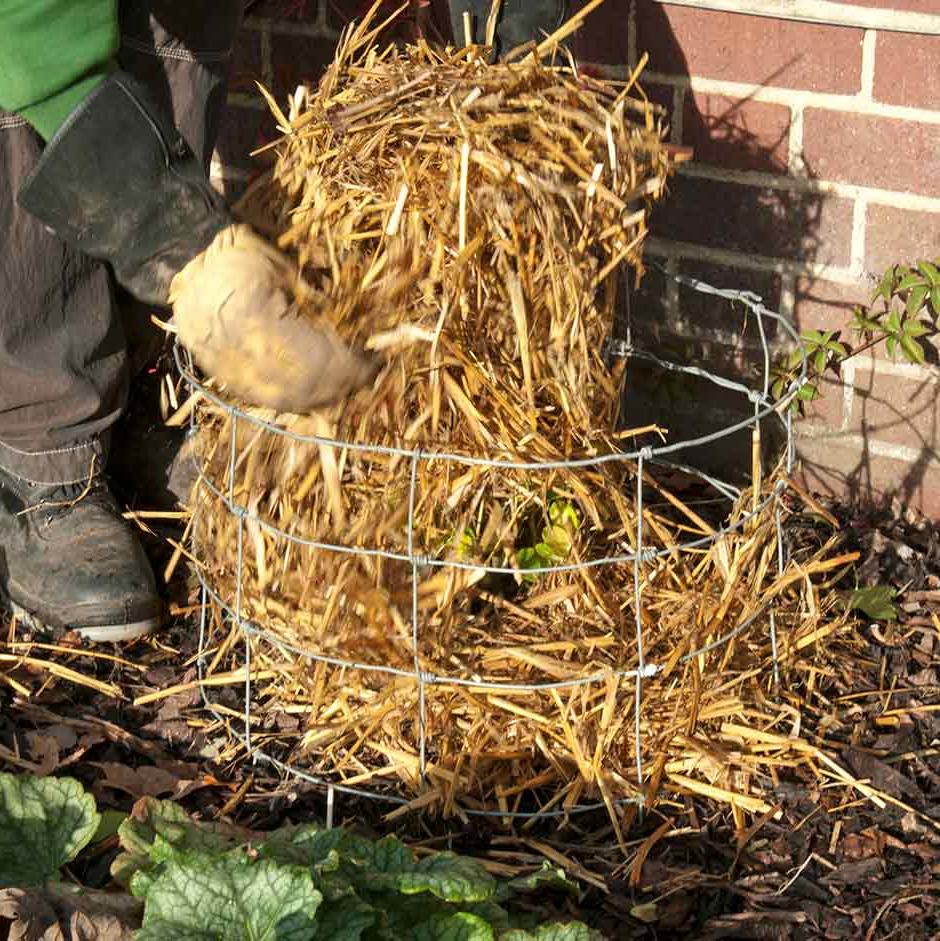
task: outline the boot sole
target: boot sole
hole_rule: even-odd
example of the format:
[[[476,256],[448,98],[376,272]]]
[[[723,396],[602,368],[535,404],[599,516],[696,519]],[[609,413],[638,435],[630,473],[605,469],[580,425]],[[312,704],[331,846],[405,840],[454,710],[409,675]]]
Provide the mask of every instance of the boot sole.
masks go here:
[[[135,640],[155,632],[161,625],[160,616],[134,622],[108,625],[76,626],[67,629],[94,643],[119,643]],[[11,599],[7,593],[0,590],[0,597],[9,611],[29,628],[44,633],[54,632],[55,628],[51,627],[38,616]]]

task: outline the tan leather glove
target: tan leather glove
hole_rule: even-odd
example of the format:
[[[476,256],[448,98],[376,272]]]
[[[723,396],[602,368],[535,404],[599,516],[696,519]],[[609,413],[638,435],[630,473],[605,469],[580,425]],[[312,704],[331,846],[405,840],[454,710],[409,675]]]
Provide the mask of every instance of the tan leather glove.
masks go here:
[[[375,378],[378,363],[374,357],[352,351],[328,324],[319,324],[298,313],[294,297],[297,271],[291,261],[247,226],[239,224],[221,230],[206,250],[186,265],[170,282],[169,298],[179,338],[202,370],[251,403],[284,411],[303,412],[338,401]]]

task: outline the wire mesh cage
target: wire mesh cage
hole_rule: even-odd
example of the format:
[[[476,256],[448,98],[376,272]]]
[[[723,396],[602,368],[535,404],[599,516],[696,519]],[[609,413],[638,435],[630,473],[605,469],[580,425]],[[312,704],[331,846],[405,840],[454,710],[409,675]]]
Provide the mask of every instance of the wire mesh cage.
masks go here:
[[[191,537],[202,598],[198,666],[205,706],[231,733],[246,756],[326,789],[331,809],[335,794],[352,794],[398,805],[514,820],[648,804],[667,766],[666,725],[672,742],[688,711],[730,716],[737,709],[703,695],[703,670],[733,670],[772,696],[781,681],[781,632],[805,613],[782,599],[786,558],[780,506],[794,460],[791,405],[806,380],[806,360],[782,397],[772,398],[771,333],[801,350],[799,337],[785,316],[766,308],[759,296],[676,275],[684,288],[740,307],[759,340],[757,382],[739,381],[635,347],[629,322],[621,339],[608,341],[608,356],[692,377],[740,397],[749,415],[713,432],[560,462],[514,462],[499,454],[471,454],[388,446],[299,432],[273,417],[228,401],[200,380],[189,357],[177,347],[176,364],[191,393],[224,424],[224,435],[214,428],[212,449],[195,449],[199,478],[194,496]],[[499,475],[593,474],[605,466],[623,468],[632,529],[586,554],[542,555],[534,570],[512,554],[507,565],[463,557],[452,541],[438,552],[415,528],[423,473],[459,475],[477,467]],[[401,464],[404,486],[391,497],[404,518],[403,547],[311,539],[294,523],[267,516],[250,494],[251,454],[268,441],[344,453],[374,454]],[[384,624],[352,653],[349,638],[283,629],[292,619],[329,620],[346,599],[344,584],[309,586],[309,597],[273,601],[258,584],[258,544],[279,547],[286,568],[301,553],[329,554],[341,560],[369,560],[377,586],[401,574],[402,622]],[[697,469],[686,457],[697,448],[751,433],[754,457],[744,486]],[[707,525],[657,481],[659,472],[686,474],[720,496],[728,510],[716,525]],[[470,595],[457,633],[444,637],[445,651],[433,648],[426,584],[451,578],[448,600]],[[725,573],[707,627],[692,628],[695,581],[669,588],[670,571],[701,572],[710,566]],[[538,583],[552,576],[579,581],[618,600],[572,613],[570,584],[539,594]],[[773,424],[784,443],[779,473],[766,473],[760,444]],[[734,577],[754,580],[747,603],[727,601],[730,568]],[[758,533],[747,552],[727,560],[729,539]],[[397,634],[410,658],[384,647],[384,631]],[[684,524],[667,531],[658,503],[677,513]],[[528,595],[517,604],[498,587],[528,585]],[[223,662],[230,666],[225,697],[212,679]],[[206,410],[191,411],[191,434],[202,434]],[[496,642],[488,640],[489,624],[508,618]],[[220,518],[235,537],[220,551]],[[401,744],[393,746],[378,733],[392,724]],[[466,640],[467,656],[454,654],[455,637]],[[697,687],[694,706],[676,692]],[[689,732],[678,735],[687,756]]]

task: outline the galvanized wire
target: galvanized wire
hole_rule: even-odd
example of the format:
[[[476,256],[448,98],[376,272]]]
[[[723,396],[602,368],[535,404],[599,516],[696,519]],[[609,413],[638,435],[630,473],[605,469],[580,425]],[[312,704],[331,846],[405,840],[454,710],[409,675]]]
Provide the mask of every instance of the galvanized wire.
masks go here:
[[[773,512],[777,544],[777,568],[781,573],[787,561],[781,515],[782,480],[739,519],[709,534],[662,550],[644,545],[643,506],[645,469],[651,465],[680,470],[698,477],[731,501],[741,495],[741,488],[689,465],[666,457],[726,439],[748,428],[759,431],[765,419],[778,421],[784,432],[786,470],[793,470],[794,449],[791,405],[807,379],[807,360],[798,335],[786,317],[765,307],[760,297],[751,292],[717,288],[688,276],[670,275],[680,286],[742,305],[756,321],[763,361],[763,373],[758,389],[698,367],[674,363],[632,345],[633,331],[628,310],[625,340],[610,340],[605,355],[641,360],[671,372],[691,376],[739,394],[753,405],[753,415],[713,432],[685,440],[589,458],[543,462],[519,462],[496,455],[485,457],[354,442],[296,433],[226,402],[198,379],[190,356],[177,346],[174,351],[177,367],[192,394],[199,394],[231,418],[227,486],[224,490],[211,481],[194,454],[201,484],[237,519],[237,557],[234,608],[216,592],[202,566],[195,566],[202,594],[197,665],[204,706],[238,739],[252,759],[327,790],[330,812],[337,792],[406,806],[411,800],[397,793],[350,786],[303,770],[268,753],[252,741],[252,642],[260,640],[304,659],[345,669],[414,678],[418,693],[417,737],[421,780],[427,772],[427,688],[439,685],[512,692],[572,689],[615,679],[634,682],[634,728],[637,793],[614,802],[619,806],[645,803],[642,734],[643,679],[655,677],[665,666],[645,661],[643,614],[643,567],[663,557],[704,548],[767,512]],[[428,557],[415,551],[414,524],[419,464],[432,461],[507,470],[544,471],[593,467],[612,462],[635,462],[637,523],[633,550],[600,558],[544,567],[541,573],[568,572],[616,564],[633,565],[637,669],[599,672],[572,680],[523,683],[479,680],[422,670],[420,658],[421,623],[418,601],[421,569],[432,568],[460,569],[491,574],[523,574],[515,566],[494,566]],[[411,566],[411,638],[413,665],[410,670],[327,655],[286,642],[244,616],[242,604],[244,569],[244,529],[247,521],[285,542],[316,550],[391,559]],[[238,422],[245,422],[271,434],[301,443],[330,446],[362,453],[402,457],[410,462],[406,552],[395,552],[376,546],[350,546],[307,539],[262,519],[235,499],[236,446]],[[238,628],[243,638],[245,679],[242,732],[211,701],[205,682],[208,655],[207,618],[210,605]],[[771,401],[771,354],[765,320],[777,323],[800,354],[800,369],[780,399]],[[727,644],[763,616],[768,616],[774,684],[780,683],[774,606],[766,605],[717,639],[680,657],[684,663]],[[604,808],[602,801],[561,808],[550,805],[533,811],[460,807],[461,814],[510,820],[559,817]],[[191,539],[199,557],[199,507],[195,507]],[[190,413],[190,432],[197,432],[198,421],[195,408]]]

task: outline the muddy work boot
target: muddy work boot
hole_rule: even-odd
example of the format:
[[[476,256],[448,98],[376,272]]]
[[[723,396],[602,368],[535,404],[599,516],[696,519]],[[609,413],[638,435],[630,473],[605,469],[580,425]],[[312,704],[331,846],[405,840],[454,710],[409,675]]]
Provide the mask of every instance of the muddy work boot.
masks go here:
[[[160,624],[161,606],[149,561],[104,480],[97,476],[89,482],[57,486],[33,485],[0,471],[0,586],[17,614],[25,615],[27,622],[53,630],[74,630],[91,642],[129,641],[153,630]]]

